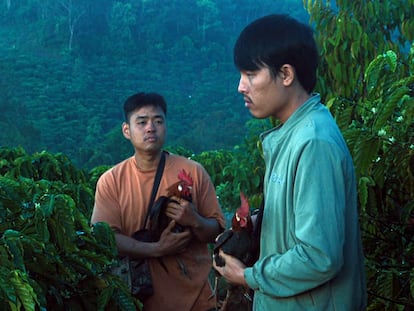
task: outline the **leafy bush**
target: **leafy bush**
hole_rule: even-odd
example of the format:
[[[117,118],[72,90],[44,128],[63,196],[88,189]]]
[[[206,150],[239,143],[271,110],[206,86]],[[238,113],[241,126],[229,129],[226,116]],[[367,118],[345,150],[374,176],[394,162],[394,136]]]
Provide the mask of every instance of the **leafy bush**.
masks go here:
[[[0,148],[0,157],[0,310],[135,310],[141,304],[130,296],[129,292],[122,280],[108,272],[111,266],[116,263],[117,252],[113,232],[106,223],[98,223],[91,227],[89,223],[89,219],[93,204],[94,189],[88,182],[87,174],[75,168],[67,158],[61,154],[53,155],[43,152],[29,156],[20,148],[12,149]]]
[[[325,1],[307,1],[307,7],[311,16],[311,22],[315,24],[316,32],[322,55],[321,72],[318,83],[318,87],[344,134],[354,159],[359,186],[360,219],[365,250],[368,288],[368,310],[412,310],[414,306],[414,168],[414,68],[414,10],[412,1],[374,1],[358,2],[347,0],[338,2],[337,6]]]
[[[207,151],[190,157],[199,162],[206,168],[212,179],[216,189],[220,204],[225,212],[233,213],[240,204],[240,191],[243,191],[248,197],[251,208],[259,208],[263,195],[264,165],[261,147],[258,141],[258,135],[270,126],[269,120],[262,120],[252,119],[246,123],[246,137],[244,142],[236,146],[231,150]]]

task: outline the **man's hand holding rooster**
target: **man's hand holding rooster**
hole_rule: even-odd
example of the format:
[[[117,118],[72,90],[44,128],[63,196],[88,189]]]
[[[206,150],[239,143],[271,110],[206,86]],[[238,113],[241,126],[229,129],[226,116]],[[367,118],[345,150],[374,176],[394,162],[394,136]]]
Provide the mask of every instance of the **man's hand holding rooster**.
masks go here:
[[[221,249],[218,254],[225,262],[224,266],[217,266],[215,260],[213,260],[213,266],[216,271],[221,275],[230,283],[236,285],[240,285],[248,287],[244,277],[244,271],[246,267],[242,262],[235,257],[224,253]]]
[[[173,229],[176,225],[176,221],[172,220],[165,229],[162,233],[158,242],[156,242],[159,252],[158,257],[162,257],[162,256],[181,253],[185,251],[191,239],[191,233],[189,229],[186,229],[182,232],[174,232]]]
[[[187,227],[197,227],[200,222],[201,217],[196,210],[193,203],[181,198],[174,196],[172,196],[166,210],[166,215],[170,218],[174,220],[182,226]]]

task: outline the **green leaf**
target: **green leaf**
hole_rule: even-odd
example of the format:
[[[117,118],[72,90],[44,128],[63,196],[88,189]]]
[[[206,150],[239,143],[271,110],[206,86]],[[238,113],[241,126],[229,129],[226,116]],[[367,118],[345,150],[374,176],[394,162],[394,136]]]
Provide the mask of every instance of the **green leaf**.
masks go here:
[[[387,123],[392,122],[391,118],[394,112],[399,110],[399,103],[405,95],[409,93],[410,89],[406,85],[393,90],[391,94],[387,95],[377,108],[377,116],[374,125],[374,131],[377,132],[381,129],[387,125]]]
[[[0,266],[0,293],[2,293],[2,299],[7,300],[15,305],[17,304],[17,298],[15,290],[13,286],[11,286],[9,279],[10,278],[10,274],[13,269],[8,267]],[[4,264],[4,262],[2,259],[1,263]]]
[[[136,310],[137,306],[140,311],[142,307],[142,304],[138,301],[134,299],[130,299],[132,298],[127,288],[115,288],[112,297],[116,302],[116,305],[121,309],[119,310],[125,311]]]
[[[36,306],[38,303],[36,294],[28,281],[28,278],[26,274],[19,270],[15,270],[11,272],[10,282],[15,289],[18,300],[23,306],[25,311],[34,311]]]
[[[354,157],[355,165],[357,166],[359,174],[364,175],[368,175],[368,169],[376,158],[378,154],[379,148],[381,144],[380,138],[372,137],[362,136],[356,143],[354,147]]]
[[[358,189],[359,199],[360,205],[362,210],[365,210],[368,200],[368,187],[374,185],[374,182],[368,177],[364,176],[360,178],[358,184]]]
[[[104,311],[112,296],[114,292],[114,288],[109,286],[105,288],[104,288],[99,295],[97,300],[98,306],[98,311]]]
[[[376,89],[378,80],[380,76],[380,72],[382,71],[384,63],[385,63],[384,56],[382,55],[378,55],[374,60],[370,62],[366,70],[365,69],[364,78],[365,80],[368,93],[369,94],[373,92]]]
[[[383,270],[378,277],[378,289],[377,287],[378,293],[380,293],[384,297],[388,297],[392,295],[393,291],[393,287],[394,277],[393,273],[389,271]]]
[[[114,233],[113,231],[107,223],[103,222],[98,222],[92,225],[92,234],[95,238],[98,244],[115,250],[117,249],[115,239]]]
[[[50,234],[48,229],[48,225],[45,213],[43,212],[46,210],[41,208],[40,204],[36,206],[35,207],[35,215],[34,219],[36,230],[36,232],[41,240],[41,241],[45,242],[49,242]]]
[[[2,240],[7,248],[8,251],[13,261],[15,267],[20,270],[22,271],[26,271],[23,254],[24,254],[23,247],[21,242],[21,238],[24,236],[18,231],[10,229],[9,229],[4,232],[4,233],[2,237]]]
[[[388,65],[389,65],[391,71],[394,73],[397,67],[397,55],[394,51],[390,50],[388,50],[385,54],[384,56],[386,60]]]

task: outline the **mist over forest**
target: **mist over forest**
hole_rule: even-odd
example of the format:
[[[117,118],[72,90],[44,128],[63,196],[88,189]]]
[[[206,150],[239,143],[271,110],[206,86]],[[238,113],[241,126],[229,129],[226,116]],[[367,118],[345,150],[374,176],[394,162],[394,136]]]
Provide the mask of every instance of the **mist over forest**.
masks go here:
[[[181,147],[196,153],[208,150],[230,149],[243,141],[247,133],[246,124],[251,118],[237,89],[239,75],[233,64],[232,57],[233,44],[240,31],[255,18],[272,13],[286,13],[305,21],[309,18],[301,0],[270,1],[230,0],[143,0],[139,1],[91,0],[4,0],[0,2],[0,86],[1,90],[0,145],[9,147],[22,146],[29,154],[43,150],[67,154],[78,166],[90,168],[99,165],[116,163],[132,153],[132,149],[121,133],[122,103],[131,94],[140,91],[153,91],[161,93],[168,102],[168,133],[167,146]]]

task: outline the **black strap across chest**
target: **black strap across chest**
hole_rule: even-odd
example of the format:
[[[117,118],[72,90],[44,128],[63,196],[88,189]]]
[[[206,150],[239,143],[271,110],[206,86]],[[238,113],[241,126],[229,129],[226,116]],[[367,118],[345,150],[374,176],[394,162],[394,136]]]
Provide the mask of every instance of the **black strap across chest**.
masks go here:
[[[159,162],[154,180],[154,182],[150,199],[149,205],[147,211],[143,228],[145,228],[150,214],[151,208],[153,205],[155,198],[157,192],[159,187],[160,182],[163,172],[165,165],[165,152],[163,151]]]

